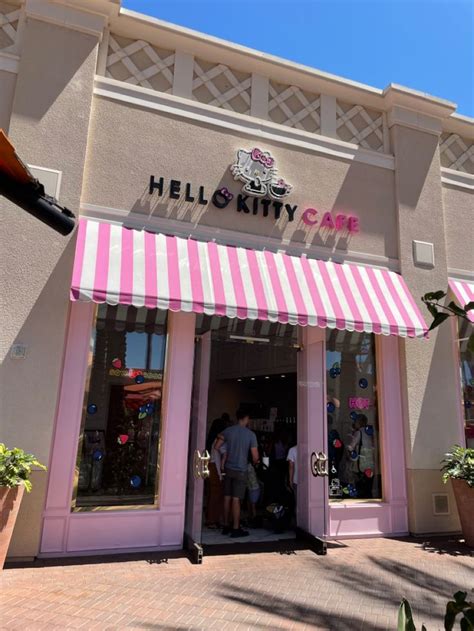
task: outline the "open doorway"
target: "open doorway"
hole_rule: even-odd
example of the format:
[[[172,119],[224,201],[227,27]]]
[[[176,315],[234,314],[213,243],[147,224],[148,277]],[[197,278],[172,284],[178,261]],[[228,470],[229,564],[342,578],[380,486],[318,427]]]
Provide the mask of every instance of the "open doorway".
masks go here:
[[[242,321],[235,319],[203,317],[198,324],[198,331],[210,334],[209,379],[206,420],[206,447],[211,455],[210,474],[204,485],[201,543],[206,546],[243,542],[256,544],[294,538],[296,525],[297,461],[296,451],[297,437],[297,328],[289,325],[275,323]],[[224,490],[222,465],[225,461],[226,444],[220,453],[212,449],[217,433],[236,420],[236,412],[240,407],[250,415],[249,429],[256,434],[260,464],[253,468],[249,452],[245,495],[241,502],[241,527],[248,535],[239,539],[221,533],[224,522]]]

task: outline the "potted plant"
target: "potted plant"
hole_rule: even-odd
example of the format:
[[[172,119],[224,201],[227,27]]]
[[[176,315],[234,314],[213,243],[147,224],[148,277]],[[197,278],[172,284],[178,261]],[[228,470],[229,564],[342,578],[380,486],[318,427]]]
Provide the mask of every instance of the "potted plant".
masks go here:
[[[452,484],[462,528],[463,535],[468,546],[474,547],[474,448],[464,448],[456,444],[450,452],[445,454],[442,464],[443,479],[445,483],[450,479]]]
[[[36,457],[18,448],[8,449],[5,444],[0,443],[0,569],[3,569],[4,562],[6,557],[24,490],[30,493],[32,486],[30,479],[32,468],[37,467],[46,471],[45,466],[38,461]]]

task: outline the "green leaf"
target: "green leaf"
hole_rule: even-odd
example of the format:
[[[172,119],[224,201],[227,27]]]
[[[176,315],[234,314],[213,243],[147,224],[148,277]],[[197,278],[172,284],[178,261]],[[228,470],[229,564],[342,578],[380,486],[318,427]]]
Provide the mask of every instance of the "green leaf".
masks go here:
[[[400,605],[398,613],[398,622],[397,631],[416,631],[416,628],[414,624],[413,619],[411,608],[409,602],[405,599],[403,599]]]
[[[446,611],[444,621],[444,626],[446,631],[452,631],[455,621],[456,616],[459,612],[454,601],[449,601],[446,607]]]
[[[428,303],[426,303],[426,307],[427,307],[430,313],[433,317],[433,318],[437,318],[436,317],[439,312],[438,309],[435,305]]]
[[[465,317],[465,310],[457,305],[454,301],[451,301],[448,305],[449,308],[457,315],[461,317]]]
[[[463,607],[466,602],[467,592],[466,592],[459,590],[453,595],[456,605],[459,607]]]
[[[448,313],[437,313],[437,314],[432,323],[429,329],[430,331],[436,328],[441,324],[448,318],[450,317]]]
[[[460,625],[461,631],[472,631],[474,628],[474,627],[466,617],[463,617],[460,621]]]
[[[466,610],[463,612],[464,616],[469,622],[474,629],[474,609],[472,605],[473,604],[470,604],[470,608]]]
[[[467,313],[467,311],[474,310],[474,301],[471,301],[464,306],[464,309]]]
[[[432,293],[432,298],[430,299],[438,301],[445,297],[447,295],[445,291],[440,290]]]

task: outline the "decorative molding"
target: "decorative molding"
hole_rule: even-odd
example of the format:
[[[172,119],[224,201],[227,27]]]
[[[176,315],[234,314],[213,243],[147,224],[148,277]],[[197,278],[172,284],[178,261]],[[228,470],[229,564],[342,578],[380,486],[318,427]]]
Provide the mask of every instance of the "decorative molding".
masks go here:
[[[194,101],[117,81],[112,79],[96,76],[95,80],[94,95],[122,102],[190,120],[195,123],[211,124],[249,137],[278,142],[289,146],[303,149],[329,156],[333,158],[360,162],[373,166],[390,170],[395,170],[394,156],[364,149],[356,145],[339,140],[318,135],[233,112]]]
[[[194,55],[177,50],[175,51],[174,80],[172,94],[185,98],[192,99],[193,71],[194,73]]]
[[[25,13],[26,17],[31,18],[58,26],[78,31],[96,37],[101,41],[103,33],[107,23],[107,16],[103,14],[95,13],[89,11],[77,10],[70,6],[57,4],[47,0],[26,0],[25,5]]]
[[[142,40],[134,40],[110,34],[106,64],[106,76],[132,84],[163,92],[171,92],[173,88],[175,55],[173,51],[162,50],[152,46],[147,42]]]
[[[442,184],[453,186],[467,190],[474,191],[474,174],[467,173],[444,167],[441,167],[441,180]]]
[[[336,121],[337,117],[336,110],[336,98],[326,94],[321,94],[320,100],[321,102],[320,110],[321,122],[321,134],[333,138],[337,138],[337,126]]]
[[[442,133],[440,140],[440,153],[441,165],[452,170],[459,171],[474,175],[474,140],[471,141],[454,133]]]
[[[269,78],[254,73],[252,74],[251,97],[251,109],[250,114],[254,117],[264,119],[268,119],[268,105],[269,83]]]
[[[8,54],[0,50],[0,71],[10,72],[11,73],[18,74],[19,62],[19,57],[15,55]]]
[[[192,98],[206,104],[249,115],[251,106],[251,97],[250,93],[252,81],[251,74],[238,71],[220,63],[213,63],[200,59],[194,58],[194,71],[192,89]]]
[[[456,280],[463,280],[474,281],[474,271],[455,268],[448,268],[448,278]]]
[[[398,125],[439,136],[441,132],[442,126],[441,119],[396,105],[388,112],[388,126]]]
[[[274,122],[287,126],[314,133],[319,133],[321,128],[320,109],[321,102],[320,95],[309,93],[294,85],[285,85],[279,84],[270,80],[268,90],[268,118]]]
[[[348,142],[360,145],[365,148],[380,152],[384,152],[384,140],[383,113],[367,109],[360,105],[353,105],[345,103],[336,100],[336,133],[338,138]]]
[[[163,217],[152,217],[138,213],[132,213],[128,210],[107,207],[81,202],[80,209],[81,216],[118,224],[137,229],[147,229],[157,232],[179,236],[186,238],[191,237],[206,241],[213,241],[227,245],[251,248],[258,250],[267,249],[274,251],[283,251],[296,256],[306,256],[343,263],[348,262],[377,267],[394,271],[399,271],[399,263],[397,259],[375,255],[370,253],[354,251],[339,252],[335,249],[326,248],[321,246],[309,246],[304,243],[285,243],[278,239],[270,237],[265,238],[260,235],[238,232],[232,230],[200,225],[189,222],[174,220]]]
[[[21,7],[11,3],[0,1],[0,50],[3,52],[8,52],[12,53],[16,52],[17,44],[19,23],[21,15]]]

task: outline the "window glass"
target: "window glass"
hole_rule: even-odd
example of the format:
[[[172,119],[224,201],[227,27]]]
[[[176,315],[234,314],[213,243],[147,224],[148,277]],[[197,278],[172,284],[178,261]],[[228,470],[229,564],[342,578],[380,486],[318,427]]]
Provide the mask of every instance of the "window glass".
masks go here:
[[[75,508],[88,508],[156,504],[156,491],[158,487],[158,457],[161,428],[161,401],[166,342],[166,312],[131,307],[99,305],[92,340],[92,362],[88,387],[85,398],[81,436],[79,440],[77,478],[73,504]]]
[[[380,499],[382,495],[382,484],[380,466],[380,437],[378,417],[374,335],[369,334],[334,330],[328,330],[326,342],[328,449],[329,467],[329,482],[330,496],[331,500]]]
[[[469,447],[474,448],[474,353],[472,349],[474,348],[474,328],[472,324],[463,319],[459,319],[459,330],[460,366],[461,375],[462,397],[462,403],[464,411],[465,426],[466,444]]]

